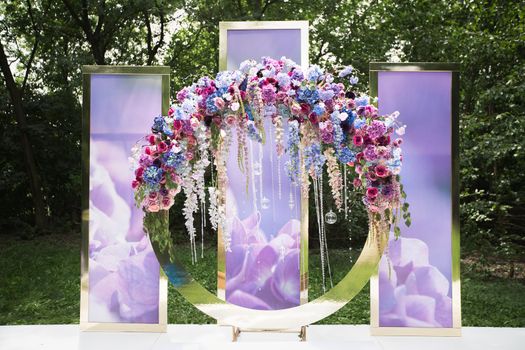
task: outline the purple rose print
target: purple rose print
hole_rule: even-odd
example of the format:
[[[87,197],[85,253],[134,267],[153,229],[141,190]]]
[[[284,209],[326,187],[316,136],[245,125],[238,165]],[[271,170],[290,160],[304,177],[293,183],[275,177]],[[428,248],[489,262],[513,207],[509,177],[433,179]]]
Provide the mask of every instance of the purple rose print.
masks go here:
[[[386,258],[382,258],[379,269],[379,286],[382,293],[379,306],[380,314],[380,326],[393,327],[452,327],[452,301],[450,295],[450,284],[447,278],[434,266],[429,263],[428,246],[422,240],[411,238],[401,238],[389,241],[389,251],[390,267]]]
[[[300,225],[299,221],[293,219],[289,221],[282,227],[274,238],[268,241],[265,234],[259,227],[261,218],[259,212],[255,212],[243,220],[234,217],[231,226],[231,251],[227,252],[226,265],[226,298],[228,302],[249,308],[265,310],[280,309],[297,306],[299,302],[300,287],[299,268],[299,253]]]

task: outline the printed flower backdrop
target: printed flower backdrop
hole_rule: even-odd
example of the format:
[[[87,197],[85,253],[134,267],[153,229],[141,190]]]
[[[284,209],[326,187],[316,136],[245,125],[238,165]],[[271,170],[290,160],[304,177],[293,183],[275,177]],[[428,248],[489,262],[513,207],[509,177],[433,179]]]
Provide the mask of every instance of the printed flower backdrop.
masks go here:
[[[419,239],[402,237],[397,240],[389,240],[389,257],[383,257],[379,270],[379,282],[381,293],[379,309],[380,313],[380,324],[392,327],[452,327],[452,300],[450,296],[450,284],[447,278],[434,266],[429,263],[429,255],[428,246]]]

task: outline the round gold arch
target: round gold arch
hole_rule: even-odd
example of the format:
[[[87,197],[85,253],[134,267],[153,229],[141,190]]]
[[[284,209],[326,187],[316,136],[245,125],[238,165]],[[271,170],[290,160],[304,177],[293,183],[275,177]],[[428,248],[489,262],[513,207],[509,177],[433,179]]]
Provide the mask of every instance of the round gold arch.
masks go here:
[[[337,311],[354,298],[369,280],[376,270],[383,252],[388,240],[388,226],[383,224],[371,217],[368,237],[360,255],[352,268],[342,280],[325,294],[314,300],[296,307],[278,310],[255,310],[228,303],[221,299],[194,280],[181,263],[177,261],[175,252],[170,240],[168,210],[155,213],[147,213],[146,215],[155,218],[156,225],[148,225],[148,234],[158,260],[163,270],[178,292],[197,308],[204,313],[217,320],[219,324],[248,329],[280,330],[300,327],[314,323],[327,317]]]

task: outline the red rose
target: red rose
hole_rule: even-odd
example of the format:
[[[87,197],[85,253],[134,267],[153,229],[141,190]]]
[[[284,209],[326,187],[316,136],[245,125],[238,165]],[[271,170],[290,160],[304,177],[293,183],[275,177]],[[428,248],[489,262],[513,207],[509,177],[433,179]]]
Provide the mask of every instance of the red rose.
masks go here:
[[[136,179],[138,180],[142,179],[142,174],[143,176],[144,168],[142,167],[140,167],[136,169],[135,172]]]
[[[166,143],[161,141],[157,146],[158,153],[159,152],[163,153],[167,150],[167,146]]]
[[[179,130],[182,128],[182,121],[180,120],[174,120],[173,122],[173,126],[174,130],[178,131]]]

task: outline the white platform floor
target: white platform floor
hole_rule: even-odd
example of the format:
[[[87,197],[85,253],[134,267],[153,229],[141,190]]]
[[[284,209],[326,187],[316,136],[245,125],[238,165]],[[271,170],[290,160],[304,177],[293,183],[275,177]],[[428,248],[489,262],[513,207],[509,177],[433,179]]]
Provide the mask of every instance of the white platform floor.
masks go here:
[[[277,334],[243,333],[237,343],[231,343],[231,328],[211,325],[169,325],[167,333],[160,334],[146,333],[120,333],[80,332],[78,325],[40,325],[36,326],[0,326],[0,350],[19,350],[45,349],[60,350],[64,349],[99,350],[168,350],[234,349],[265,350],[328,349],[370,350],[525,350],[525,328],[481,328],[471,327],[463,328],[463,337],[373,337],[369,335],[369,327],[364,325],[356,326],[337,325],[331,326],[309,326],[308,331],[308,341],[303,343],[298,341],[297,335],[289,334]]]

